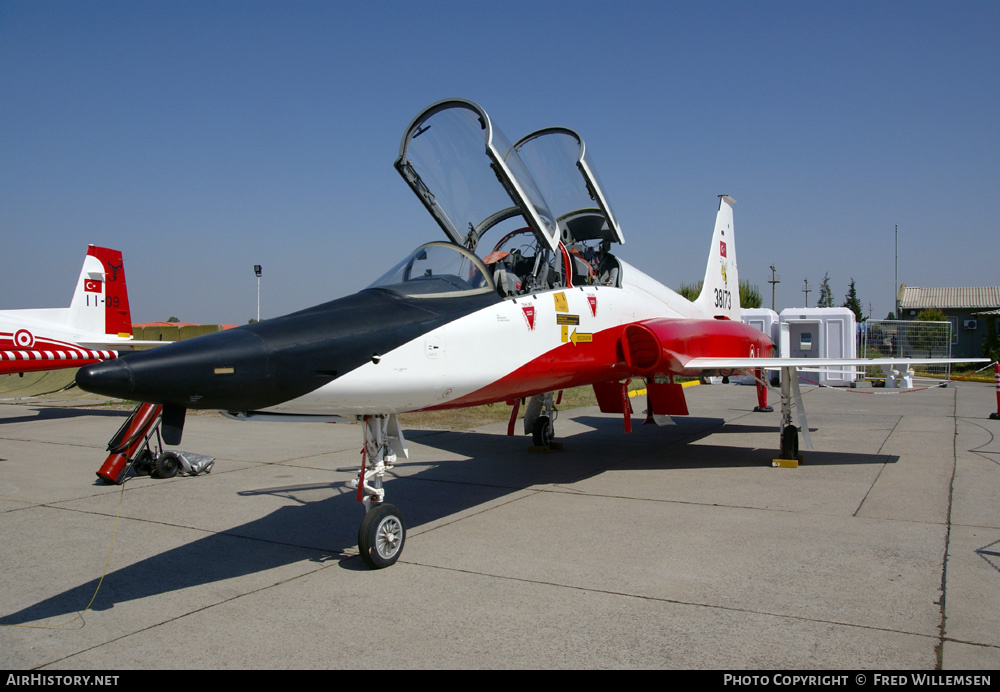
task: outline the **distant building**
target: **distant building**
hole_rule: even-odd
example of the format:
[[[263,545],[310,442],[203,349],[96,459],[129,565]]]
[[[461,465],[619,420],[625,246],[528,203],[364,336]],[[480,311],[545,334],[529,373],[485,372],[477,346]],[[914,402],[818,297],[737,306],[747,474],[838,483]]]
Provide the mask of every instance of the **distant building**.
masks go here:
[[[952,357],[981,357],[982,343],[986,340],[988,320],[992,320],[994,327],[1000,326],[1000,286],[980,287],[933,288],[911,287],[902,285],[898,299],[897,320],[913,320],[925,309],[938,308],[952,324]]]
[[[138,340],[155,341],[177,341],[233,328],[237,325],[230,324],[214,325],[205,325],[181,322],[151,322],[149,323],[136,323],[132,325],[134,338]]]

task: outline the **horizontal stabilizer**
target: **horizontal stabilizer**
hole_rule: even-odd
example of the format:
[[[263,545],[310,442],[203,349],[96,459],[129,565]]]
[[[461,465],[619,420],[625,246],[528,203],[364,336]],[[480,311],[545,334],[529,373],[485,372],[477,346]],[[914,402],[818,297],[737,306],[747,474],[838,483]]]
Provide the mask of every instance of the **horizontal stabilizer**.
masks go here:
[[[907,364],[936,364],[983,363],[991,362],[986,358],[904,358],[856,359],[788,358],[727,358],[697,357],[684,362],[684,368],[697,370],[736,369],[776,369],[784,367],[805,368],[855,366]]]
[[[44,371],[67,368],[76,368],[94,363],[117,358],[117,353],[113,351],[96,351],[85,349],[47,350],[28,350],[0,351],[0,374],[7,374]]]

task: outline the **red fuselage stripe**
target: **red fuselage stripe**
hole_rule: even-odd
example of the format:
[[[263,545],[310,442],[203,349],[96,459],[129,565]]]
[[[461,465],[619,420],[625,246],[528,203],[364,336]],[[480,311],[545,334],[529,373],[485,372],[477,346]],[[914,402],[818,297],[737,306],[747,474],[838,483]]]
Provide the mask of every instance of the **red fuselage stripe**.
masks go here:
[[[640,376],[700,374],[700,371],[686,371],[682,365],[692,358],[709,356],[730,357],[769,356],[773,345],[766,336],[754,328],[739,322],[698,319],[654,319],[617,327],[594,333],[592,343],[565,343],[529,362],[502,378],[478,390],[446,404],[431,407],[427,410],[465,407],[521,398],[539,393]],[[648,350],[652,341],[657,352],[644,351],[643,362],[637,363],[626,357],[627,342],[623,340],[627,329],[641,329],[648,338],[642,345]]]

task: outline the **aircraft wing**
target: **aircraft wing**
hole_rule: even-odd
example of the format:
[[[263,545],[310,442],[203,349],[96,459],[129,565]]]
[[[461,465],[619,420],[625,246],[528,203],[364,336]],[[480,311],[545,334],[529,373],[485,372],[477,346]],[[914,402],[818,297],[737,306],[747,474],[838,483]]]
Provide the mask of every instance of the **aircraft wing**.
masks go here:
[[[853,359],[838,358],[769,358],[695,357],[683,363],[686,369],[706,370],[751,369],[808,368],[879,365],[908,364],[931,364],[986,363],[991,362],[986,358],[913,358],[900,356],[872,359],[857,358]]]
[[[126,339],[109,339],[105,340],[82,340],[78,342],[80,346],[88,349],[103,350],[111,349],[119,351],[130,351],[160,346],[166,343],[171,343],[167,341],[144,340]]]
[[[986,358],[916,358],[896,357],[875,359],[815,358],[781,358],[695,357],[687,361],[684,367],[688,370],[772,370],[781,369],[785,373],[781,379],[782,427],[782,459],[793,459],[797,454],[798,447],[795,429],[791,424],[791,406],[796,406],[802,436],[807,447],[812,448],[805,408],[796,374],[800,370],[814,371],[826,368],[875,365],[882,366],[925,364],[986,363],[991,362]]]

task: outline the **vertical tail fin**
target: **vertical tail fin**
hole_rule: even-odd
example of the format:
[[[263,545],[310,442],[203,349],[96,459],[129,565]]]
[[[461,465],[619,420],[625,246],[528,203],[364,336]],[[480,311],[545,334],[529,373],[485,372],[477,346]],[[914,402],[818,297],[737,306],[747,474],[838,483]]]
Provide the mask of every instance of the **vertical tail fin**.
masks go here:
[[[128,338],[132,336],[132,328],[122,253],[116,250],[90,245],[88,249],[69,311],[69,325],[84,332],[116,338]]]
[[[733,223],[733,207],[735,200],[727,195],[720,195],[720,201],[706,270],[701,293],[694,302],[703,312],[713,317],[729,319],[736,321],[740,320],[739,284]]]

